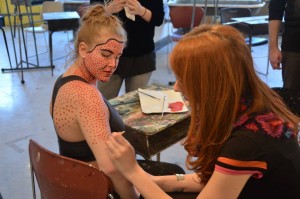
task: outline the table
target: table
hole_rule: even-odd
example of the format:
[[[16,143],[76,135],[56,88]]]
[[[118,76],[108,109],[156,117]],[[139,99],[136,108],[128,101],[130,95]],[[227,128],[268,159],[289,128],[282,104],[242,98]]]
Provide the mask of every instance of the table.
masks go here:
[[[232,23],[241,23],[246,24],[249,28],[249,47],[251,51],[251,47],[256,44],[261,44],[266,43],[269,41],[265,38],[253,37],[253,32],[254,26],[259,25],[267,24],[269,23],[268,19],[268,15],[264,15],[262,16],[241,17],[233,18],[231,19],[235,21],[234,22],[230,22],[227,24]],[[268,64],[267,66],[266,73],[257,72],[264,75],[266,75],[268,74]]]
[[[140,106],[139,96],[137,91],[134,91],[110,100],[109,101],[115,108],[121,116],[125,124],[125,130],[124,137],[132,144],[136,151],[136,153],[142,156],[146,159],[151,159],[152,156],[157,155],[158,162],[160,158],[160,152],[176,143],[181,140],[186,136],[190,122],[190,112],[182,113],[165,113],[162,120],[157,124],[156,122],[160,120],[161,114],[146,114],[142,113]],[[156,84],[152,84],[154,85],[147,86],[146,89],[157,90],[165,90],[172,89],[172,87]]]
[[[263,41],[267,42],[267,39],[263,38],[255,38],[256,40],[252,37],[253,31],[253,29],[255,25],[259,25],[268,24],[268,16],[266,15],[262,16],[259,16],[243,17],[232,18],[232,20],[236,21],[238,23],[242,23],[246,24],[249,28],[249,45],[251,50],[251,47],[254,43],[265,42]]]
[[[264,0],[219,0],[217,5],[219,8],[224,7],[245,8],[260,8],[264,6],[265,4]],[[171,0],[167,2],[169,6],[192,6],[193,4],[193,0]],[[217,0],[208,0],[207,3],[207,7],[215,7],[216,5]],[[196,0],[196,6],[199,6],[204,7],[205,5],[205,0]]]
[[[58,31],[73,30],[75,33],[79,26],[79,18],[80,18],[77,12],[73,11],[74,12],[59,12],[43,13],[43,21],[47,21],[49,34],[49,45],[50,65],[52,72],[52,76],[53,74],[53,70],[55,66],[53,64],[53,58],[52,35],[53,33]]]
[[[199,6],[204,8],[206,13],[205,14],[206,16],[211,15],[215,16],[215,19],[218,15],[218,12],[219,8],[225,8],[223,7],[230,8],[243,8],[258,9],[262,8],[265,4],[265,0],[172,0],[168,1],[168,6]]]
[[[64,11],[78,11],[78,8],[82,5],[88,5],[90,4],[90,0],[56,0],[63,3],[64,7]]]

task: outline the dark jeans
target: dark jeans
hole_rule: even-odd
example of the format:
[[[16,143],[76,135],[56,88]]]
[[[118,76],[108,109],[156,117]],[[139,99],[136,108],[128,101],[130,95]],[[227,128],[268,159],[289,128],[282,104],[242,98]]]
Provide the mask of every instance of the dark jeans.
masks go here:
[[[285,88],[297,90],[300,90],[300,80],[299,82],[300,76],[300,53],[290,52],[282,51],[282,69],[283,87]]]

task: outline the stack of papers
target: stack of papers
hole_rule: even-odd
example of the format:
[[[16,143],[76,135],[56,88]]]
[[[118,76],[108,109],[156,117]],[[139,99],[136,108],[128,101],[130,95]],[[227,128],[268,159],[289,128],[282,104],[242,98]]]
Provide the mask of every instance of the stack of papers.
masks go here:
[[[138,93],[139,95],[142,112],[147,114],[152,113],[163,113],[161,112],[168,113],[178,113],[187,112],[188,110],[183,100],[180,92],[176,92],[173,90],[169,90],[159,91],[143,89],[138,89]],[[180,104],[184,105],[178,110],[176,110],[169,108],[170,104],[174,104],[172,103]],[[164,99],[165,95],[166,97],[164,101]]]

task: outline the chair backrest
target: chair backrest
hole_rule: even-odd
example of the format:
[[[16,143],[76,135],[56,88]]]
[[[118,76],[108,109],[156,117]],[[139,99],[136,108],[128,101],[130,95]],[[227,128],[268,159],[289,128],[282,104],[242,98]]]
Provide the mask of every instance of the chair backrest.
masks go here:
[[[42,13],[57,12],[64,12],[64,10],[63,3],[58,1],[44,1],[42,5]]]
[[[221,20],[221,24],[229,22],[233,22],[232,18],[239,17],[249,17],[253,14],[251,14],[251,10],[248,8],[224,8],[220,9],[219,13]]]
[[[44,1],[42,5],[41,17],[43,20],[43,13],[58,12],[64,12],[64,10],[63,3],[58,1]],[[43,25],[42,23],[42,29],[43,27],[44,31],[47,31],[48,30],[48,26],[45,21]]]
[[[300,90],[294,90],[285,88],[277,87],[273,87],[272,89],[279,94],[282,99],[288,108],[295,114],[300,117]]]
[[[170,11],[169,13],[171,22],[174,28],[191,28],[192,20],[193,6],[170,6]],[[195,14],[193,27],[199,26],[201,22],[204,15],[204,11],[203,8],[199,7],[196,7],[195,10]]]
[[[112,185],[110,179],[101,171],[89,164],[81,161],[59,155],[48,150],[39,145],[36,141],[30,140],[29,143],[29,153],[32,176],[33,193],[35,198],[34,176],[35,176],[43,199],[64,199],[68,198],[77,199],[89,198],[90,199],[106,199],[112,190]]]

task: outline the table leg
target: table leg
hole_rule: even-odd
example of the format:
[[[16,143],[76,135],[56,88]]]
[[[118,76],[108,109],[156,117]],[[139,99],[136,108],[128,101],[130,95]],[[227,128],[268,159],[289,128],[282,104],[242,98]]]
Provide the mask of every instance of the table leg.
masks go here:
[[[160,162],[160,153],[159,153],[155,156],[158,156],[156,158],[157,162]]]
[[[253,26],[249,25],[249,44],[250,52],[252,52],[252,27]]]
[[[12,68],[12,66],[10,56],[9,50],[6,37],[4,29],[1,27],[0,29],[2,30],[5,43],[8,56],[10,65],[10,68]]]
[[[53,51],[52,40],[52,36],[53,32],[51,31],[49,31],[49,55],[50,61],[51,73],[53,77],[53,71],[54,67],[53,62]]]
[[[72,40],[75,41],[76,36],[77,32],[77,29],[73,29],[72,33],[73,31],[73,36]]]
[[[252,52],[252,45],[254,45],[253,40],[256,41],[254,37],[253,39],[253,28],[255,27],[249,24],[249,31],[250,29],[249,34],[249,46],[251,54]],[[257,71],[256,72],[260,74],[265,75],[267,76],[268,74],[268,66],[267,64],[267,69],[266,73],[264,73]],[[269,60],[269,57],[268,58]]]

